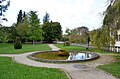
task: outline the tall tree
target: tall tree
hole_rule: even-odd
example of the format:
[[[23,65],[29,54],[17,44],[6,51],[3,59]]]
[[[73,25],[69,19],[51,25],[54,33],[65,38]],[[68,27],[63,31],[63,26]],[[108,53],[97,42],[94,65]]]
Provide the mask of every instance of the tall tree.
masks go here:
[[[52,22],[47,22],[44,24],[43,24],[42,28],[44,32],[43,37],[44,35],[44,40],[50,43],[51,43],[55,40],[60,40],[62,36],[62,29],[61,31],[62,28],[59,22],[54,22],[50,21]]]
[[[23,43],[27,40],[28,36],[28,31],[29,23],[27,14],[26,14],[24,10],[24,13],[21,9],[18,14],[16,26],[15,28],[17,33],[17,37],[20,37],[20,39],[22,42]]]
[[[93,31],[91,33],[91,43],[95,46],[99,48],[105,47],[104,48],[108,46],[114,46],[115,42],[115,41],[117,38],[117,32],[120,28],[119,24],[120,18],[120,11],[118,7],[119,5],[120,7],[120,1],[119,1],[115,0],[114,2],[115,2],[114,4],[113,1],[112,1],[110,0],[110,3],[108,7],[107,8],[104,19],[103,20],[103,24],[101,28]],[[116,5],[116,1],[117,1],[117,3]]]
[[[29,14],[29,21],[30,25],[29,30],[29,37],[32,41],[33,39],[33,45],[35,40],[42,40],[43,39],[42,35],[43,33],[41,25],[40,27],[40,22],[38,18],[37,12],[35,11],[30,11]]]
[[[104,47],[111,45],[109,44],[114,44],[114,40],[113,42],[114,38],[110,36],[110,31],[108,27],[104,27],[106,28],[101,28],[91,31],[90,38],[91,36],[91,44],[100,49]]]
[[[59,22],[51,22],[53,27],[54,40],[60,40],[62,37],[62,28]]]
[[[23,22],[18,24],[17,23],[16,30],[18,34],[18,35],[23,43],[28,39],[28,35],[29,23],[28,18],[29,17],[25,16]]]
[[[21,9],[18,14],[17,20],[17,24],[24,22],[23,21],[23,14]]]
[[[116,0],[112,1],[114,0],[109,0],[110,2],[109,1],[109,6],[107,8],[105,14],[104,12],[104,16],[105,16],[103,20],[103,24],[101,28],[97,30],[92,32],[91,38],[91,40],[92,38],[91,43],[93,43],[93,45],[99,48],[105,47],[108,46],[114,46],[115,42],[117,38],[117,32],[120,28],[120,0]],[[97,41],[96,43],[95,41],[96,39]],[[94,43],[93,41],[94,40]]]
[[[46,12],[45,16],[43,18],[43,23],[49,22],[50,18],[50,15]]]
[[[10,1],[2,0],[0,0],[0,23],[1,25],[1,20],[6,20],[7,21],[6,17],[5,19],[4,16],[4,11],[5,13],[7,9],[8,10],[9,5],[10,7]],[[6,4],[3,3],[7,2],[6,3]]]

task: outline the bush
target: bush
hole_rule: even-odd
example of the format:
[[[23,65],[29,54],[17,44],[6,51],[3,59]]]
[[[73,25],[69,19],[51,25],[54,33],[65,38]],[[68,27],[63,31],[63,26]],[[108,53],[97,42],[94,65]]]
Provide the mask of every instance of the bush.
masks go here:
[[[14,47],[16,49],[22,49],[22,44],[19,37],[17,37],[15,42]]]
[[[63,49],[58,51],[58,56],[69,56],[69,52],[66,50]]]
[[[64,44],[64,46],[70,46],[70,42],[68,41],[67,40]]]

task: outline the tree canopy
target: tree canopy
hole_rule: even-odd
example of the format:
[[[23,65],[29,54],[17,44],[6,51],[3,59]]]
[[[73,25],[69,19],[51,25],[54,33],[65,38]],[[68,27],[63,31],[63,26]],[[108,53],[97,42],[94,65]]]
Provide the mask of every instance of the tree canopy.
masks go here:
[[[6,16],[3,14],[7,11],[5,10],[8,10],[8,8],[10,5],[10,1],[2,0],[0,0],[0,21],[1,22],[1,20],[3,20],[7,21],[7,18],[3,17]],[[6,4],[3,3],[7,2],[6,3]],[[1,24],[1,23],[0,23],[0,24]]]
[[[24,13],[21,9],[18,14],[17,20],[17,24],[22,23],[23,23],[24,19],[26,15],[25,10]]]
[[[116,1],[110,0],[108,1],[110,1],[109,4],[109,5],[106,10],[104,14],[104,16],[105,16],[103,20],[103,24],[101,28],[96,30],[93,30],[91,33],[91,41],[92,39],[91,43],[95,46],[99,48],[105,47],[108,46],[114,46],[115,42],[117,39],[117,32],[120,28],[120,0],[114,0]]]
[[[42,40],[43,38],[42,33],[43,33],[41,25],[40,27],[40,22],[36,11],[31,11],[28,13],[29,19],[29,25],[30,23],[29,32],[29,37],[32,41],[33,39],[33,43],[34,45],[34,40]]]
[[[47,22],[44,24],[43,24],[42,28],[44,32],[43,34],[44,38],[44,40],[50,43],[51,43],[55,40],[60,40],[62,36],[62,28],[59,22],[54,22],[50,21],[52,22]]]
[[[89,36],[89,29],[87,27],[83,26],[79,27],[78,27],[71,30],[67,28],[66,30],[67,36],[69,39],[69,41],[75,43],[73,42],[82,43],[87,43],[87,40]]]
[[[46,12],[45,16],[43,18],[43,23],[49,22],[50,18],[50,15]]]

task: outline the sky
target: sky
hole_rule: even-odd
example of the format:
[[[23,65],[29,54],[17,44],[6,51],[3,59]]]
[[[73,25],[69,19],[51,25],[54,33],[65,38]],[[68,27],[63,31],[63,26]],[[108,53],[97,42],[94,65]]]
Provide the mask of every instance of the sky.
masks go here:
[[[43,17],[47,11],[47,14],[48,12],[50,16],[50,20],[52,20],[54,22],[60,22],[60,23],[64,32],[66,28],[73,29],[78,27],[85,26],[89,28],[89,30],[92,30],[98,28],[102,25],[103,16],[102,15],[103,11],[105,11],[106,7],[106,1],[108,0],[9,0],[11,1],[10,6],[6,12],[5,15],[6,18],[7,16],[8,22],[3,22],[2,24],[7,26],[11,26],[12,24],[16,22],[18,13],[20,9],[26,12],[29,12],[30,10],[37,11],[41,22],[42,24]]]

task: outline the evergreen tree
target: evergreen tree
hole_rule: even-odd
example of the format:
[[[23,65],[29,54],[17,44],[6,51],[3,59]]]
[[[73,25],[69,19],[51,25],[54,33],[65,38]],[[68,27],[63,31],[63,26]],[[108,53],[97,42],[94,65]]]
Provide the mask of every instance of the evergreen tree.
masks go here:
[[[23,17],[23,22],[24,22],[26,15],[25,11],[24,10]]]
[[[43,39],[42,34],[43,33],[42,29],[40,25],[40,20],[39,22],[38,16],[36,11],[30,11],[29,14],[29,21],[30,25],[29,30],[29,37],[32,41],[33,39],[33,45],[35,40],[42,40]]]
[[[27,15],[23,18],[25,19],[22,21],[24,22],[17,24],[16,29],[17,32],[19,37],[20,37],[20,38],[23,44],[27,39],[28,37],[28,35],[29,23]]]
[[[27,39],[28,35],[28,28],[29,26],[28,17],[25,12],[24,10],[24,13],[21,9],[18,14],[16,27],[15,27],[17,34],[18,38],[19,36],[23,44]]]
[[[43,18],[43,23],[49,22],[50,18],[49,14],[46,12],[45,16]]]
[[[20,10],[18,14],[17,20],[17,24],[24,22],[23,21],[23,17],[22,10]]]

